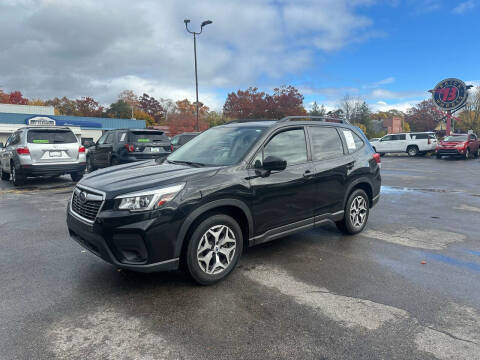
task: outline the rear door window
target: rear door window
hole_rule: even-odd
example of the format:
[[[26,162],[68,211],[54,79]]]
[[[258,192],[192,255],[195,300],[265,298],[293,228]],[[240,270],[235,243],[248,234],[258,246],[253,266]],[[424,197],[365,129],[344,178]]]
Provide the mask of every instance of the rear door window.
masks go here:
[[[105,140],[105,144],[113,144],[114,142],[114,138],[115,134],[116,133],[112,132],[110,133],[109,133]]]
[[[344,155],[343,147],[341,139],[336,129],[332,127],[323,127],[318,126],[314,127],[309,127],[308,130],[310,137],[311,146],[312,154],[312,159],[315,161],[328,159],[338,157]]]
[[[152,131],[132,131],[130,134],[130,141],[134,143],[143,143],[164,142],[168,142],[168,138],[167,137],[163,132],[159,131],[158,132]]]
[[[66,130],[42,130],[29,130],[27,134],[27,142],[37,144],[56,144],[73,143],[77,143],[78,141],[76,137],[72,131]]]
[[[363,147],[365,143],[364,142],[356,133],[352,131],[347,129],[343,129],[342,131],[347,145],[348,152],[351,153],[358,151],[359,149]]]

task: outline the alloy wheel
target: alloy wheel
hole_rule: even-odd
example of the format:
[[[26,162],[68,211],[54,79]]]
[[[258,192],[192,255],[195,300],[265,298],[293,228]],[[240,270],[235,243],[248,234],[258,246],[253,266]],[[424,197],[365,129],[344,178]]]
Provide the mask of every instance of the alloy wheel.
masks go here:
[[[356,196],[352,202],[350,208],[350,216],[351,224],[356,228],[361,228],[364,224],[366,220],[368,210],[367,209],[367,202],[363,196]]]
[[[234,257],[236,248],[236,240],[234,232],[227,225],[215,225],[206,231],[200,241],[197,250],[197,260],[200,267],[205,273],[211,275],[220,273],[226,270]]]
[[[11,170],[12,180],[15,184],[16,180],[16,171],[15,166],[12,166]]]

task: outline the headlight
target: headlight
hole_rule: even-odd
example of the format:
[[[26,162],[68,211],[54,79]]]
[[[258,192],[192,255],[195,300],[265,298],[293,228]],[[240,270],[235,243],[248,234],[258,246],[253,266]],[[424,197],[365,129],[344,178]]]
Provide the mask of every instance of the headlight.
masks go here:
[[[117,209],[121,210],[140,211],[146,211],[159,208],[171,200],[182,190],[186,183],[182,183],[176,185],[148,191],[132,193],[118,196],[115,198],[117,201]]]

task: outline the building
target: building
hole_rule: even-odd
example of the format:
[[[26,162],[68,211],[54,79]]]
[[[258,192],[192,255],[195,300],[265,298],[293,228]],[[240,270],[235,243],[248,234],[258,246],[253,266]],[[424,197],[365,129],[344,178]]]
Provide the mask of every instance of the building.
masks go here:
[[[399,133],[403,132],[402,122],[402,118],[398,117],[392,117],[392,118],[381,120],[373,120],[372,123],[372,127],[374,131],[378,133],[383,131],[387,134],[395,133]]]
[[[113,129],[124,128],[146,128],[145,120],[139,120],[111,118],[79,117],[75,116],[63,116],[48,114],[42,114],[42,111],[34,113],[10,113],[0,112],[0,142],[5,144],[8,137],[15,131],[20,128],[28,125],[51,126],[69,126],[79,139],[90,140],[96,141],[102,135],[104,131]],[[45,107],[34,107],[32,108],[43,108]],[[0,109],[5,109],[2,105]],[[18,107],[23,105],[14,105]],[[8,105],[10,104],[0,104],[3,105]]]
[[[6,104],[0,104],[0,113],[9,113],[26,114],[49,115],[55,115],[55,110],[53,106],[42,106],[28,105]]]

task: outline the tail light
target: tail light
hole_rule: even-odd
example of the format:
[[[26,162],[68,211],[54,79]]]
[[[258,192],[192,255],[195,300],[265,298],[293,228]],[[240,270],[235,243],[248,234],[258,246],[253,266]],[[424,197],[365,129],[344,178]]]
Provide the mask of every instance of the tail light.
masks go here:
[[[132,145],[126,144],[124,145],[128,152],[134,152],[134,146]]]
[[[29,147],[25,147],[21,148],[17,148],[16,150],[17,154],[22,155],[29,155],[30,153],[29,149],[27,148]]]
[[[429,137],[428,139],[428,143],[430,146],[431,142],[431,139]]]
[[[78,152],[81,153],[85,153],[85,147],[84,146],[80,146]]]
[[[170,148],[171,152],[175,151],[174,150],[174,148],[172,144],[171,143]]]
[[[373,156],[374,160],[375,158],[376,163],[380,165],[381,163],[381,157],[379,153],[375,153]]]

